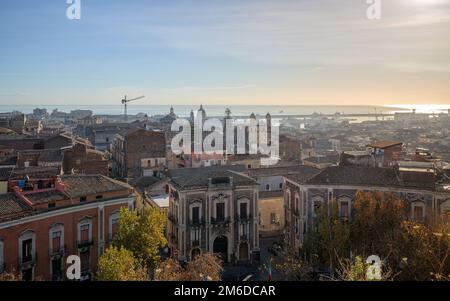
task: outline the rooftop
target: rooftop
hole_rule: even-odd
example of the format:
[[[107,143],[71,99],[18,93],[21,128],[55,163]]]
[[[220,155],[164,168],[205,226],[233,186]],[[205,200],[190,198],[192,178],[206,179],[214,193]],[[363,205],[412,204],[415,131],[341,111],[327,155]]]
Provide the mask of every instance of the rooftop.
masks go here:
[[[0,195],[0,221],[3,221],[8,219],[19,215],[25,212],[33,210],[12,193],[7,193],[9,194],[4,194]]]
[[[394,141],[384,140],[383,140],[367,145],[370,147],[374,148],[378,148],[383,149],[403,144],[402,142]]]
[[[169,170],[169,176],[173,185],[182,190],[187,189],[205,188],[209,187],[209,179],[218,179],[233,178],[233,186],[240,186],[257,185],[256,181],[250,177],[239,172],[245,171],[245,166],[239,165],[233,166],[219,166],[196,168],[184,168]]]
[[[65,175],[60,177],[64,184],[66,189],[65,191],[72,197],[79,197],[94,194],[106,192],[117,191],[128,189],[133,189],[130,185],[120,181],[112,179],[102,175]]]
[[[330,167],[326,168],[320,173],[306,181],[306,184],[327,185],[327,184],[340,185],[370,186],[379,187],[390,187],[409,188],[431,190],[435,190],[435,185],[437,178],[435,174],[430,172],[399,171],[392,168],[363,167],[355,166],[340,166],[338,167]]]
[[[263,168],[252,169],[248,169],[245,173],[249,175],[250,177],[255,178],[263,177],[278,176],[285,176],[293,174],[306,173],[318,171],[318,169],[311,167],[303,165],[293,165],[289,166],[278,166]]]

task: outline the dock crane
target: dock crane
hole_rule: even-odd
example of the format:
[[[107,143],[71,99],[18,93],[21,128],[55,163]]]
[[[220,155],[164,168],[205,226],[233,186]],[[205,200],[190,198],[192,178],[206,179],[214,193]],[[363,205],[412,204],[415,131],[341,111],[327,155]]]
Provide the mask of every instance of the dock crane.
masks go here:
[[[144,98],[145,98],[145,96],[141,96],[136,98],[131,99],[127,99],[127,95],[126,94],[122,100],[121,101],[123,105],[124,103],[124,117],[126,122],[128,120],[127,115],[127,104],[132,101],[138,100]]]

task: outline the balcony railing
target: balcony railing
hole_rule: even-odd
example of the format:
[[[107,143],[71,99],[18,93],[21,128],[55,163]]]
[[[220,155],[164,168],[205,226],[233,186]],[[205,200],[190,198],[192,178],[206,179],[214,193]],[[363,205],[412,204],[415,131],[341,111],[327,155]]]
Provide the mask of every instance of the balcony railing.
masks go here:
[[[21,257],[20,256],[19,261],[21,268],[25,268],[33,266],[37,261],[37,255],[35,254],[31,256]]]
[[[49,248],[49,255],[50,257],[60,255],[60,256],[64,256],[66,247],[66,245],[63,245],[65,246],[61,246],[56,248]]]
[[[219,219],[212,217],[211,218],[211,224],[216,225],[228,226],[229,222],[230,224],[230,219],[229,217],[224,219]]]
[[[205,223],[205,222],[204,218],[199,218],[201,219],[193,220],[189,220],[189,226],[194,227],[200,227],[204,225]]]
[[[240,215],[236,216],[236,220],[241,223],[247,223],[252,221],[252,215],[248,214],[249,215]]]
[[[192,247],[196,247],[200,246],[200,241],[198,240],[193,240],[191,241]]]
[[[93,245],[94,243],[93,239],[90,239],[86,240],[81,240],[77,241],[77,244],[78,248],[88,247],[89,246]]]

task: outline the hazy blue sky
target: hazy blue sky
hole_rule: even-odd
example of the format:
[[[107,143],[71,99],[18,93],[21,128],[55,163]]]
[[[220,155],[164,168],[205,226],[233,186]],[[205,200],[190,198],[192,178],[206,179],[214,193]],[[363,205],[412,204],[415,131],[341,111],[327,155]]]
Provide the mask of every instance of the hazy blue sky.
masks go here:
[[[148,97],[138,104],[282,104],[301,105],[334,104],[365,104],[370,105],[416,103],[450,104],[450,0],[382,0],[382,20],[372,21],[366,18],[367,0],[163,0],[159,1],[139,0],[81,0],[81,21],[71,21],[66,18],[66,0],[1,0],[0,5],[0,104],[118,104],[124,93],[134,97],[144,94]]]

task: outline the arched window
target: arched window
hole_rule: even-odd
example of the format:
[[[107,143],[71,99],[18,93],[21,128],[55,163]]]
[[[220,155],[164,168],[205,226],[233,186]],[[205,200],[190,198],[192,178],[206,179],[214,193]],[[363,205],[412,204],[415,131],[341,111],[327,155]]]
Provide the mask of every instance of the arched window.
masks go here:
[[[286,189],[285,199],[286,209],[289,210],[290,210],[291,206],[291,193],[289,189]]]
[[[87,244],[91,242],[92,240],[92,219],[87,217],[83,219],[78,223],[78,243],[81,244]]]
[[[59,254],[64,250],[64,225],[62,224],[54,224],[49,230],[49,245],[50,255]]]
[[[19,238],[19,262],[23,264],[24,263],[32,262],[35,258],[35,254],[36,248],[35,249],[36,238],[35,240],[36,235],[35,235],[34,231],[29,230],[27,231],[22,233]]]
[[[112,240],[114,236],[117,232],[119,227],[120,215],[120,211],[116,211],[110,215],[109,220],[109,240]]]
[[[339,216],[342,218],[350,218],[351,214],[351,200],[350,198],[346,196],[341,196],[343,197],[339,197],[338,202]]]
[[[296,214],[300,214],[300,198],[298,192],[295,192],[295,204],[294,202],[295,212]]]
[[[189,221],[191,225],[199,225],[202,219],[202,205],[201,201],[197,201],[199,200],[195,201],[189,205]]]

